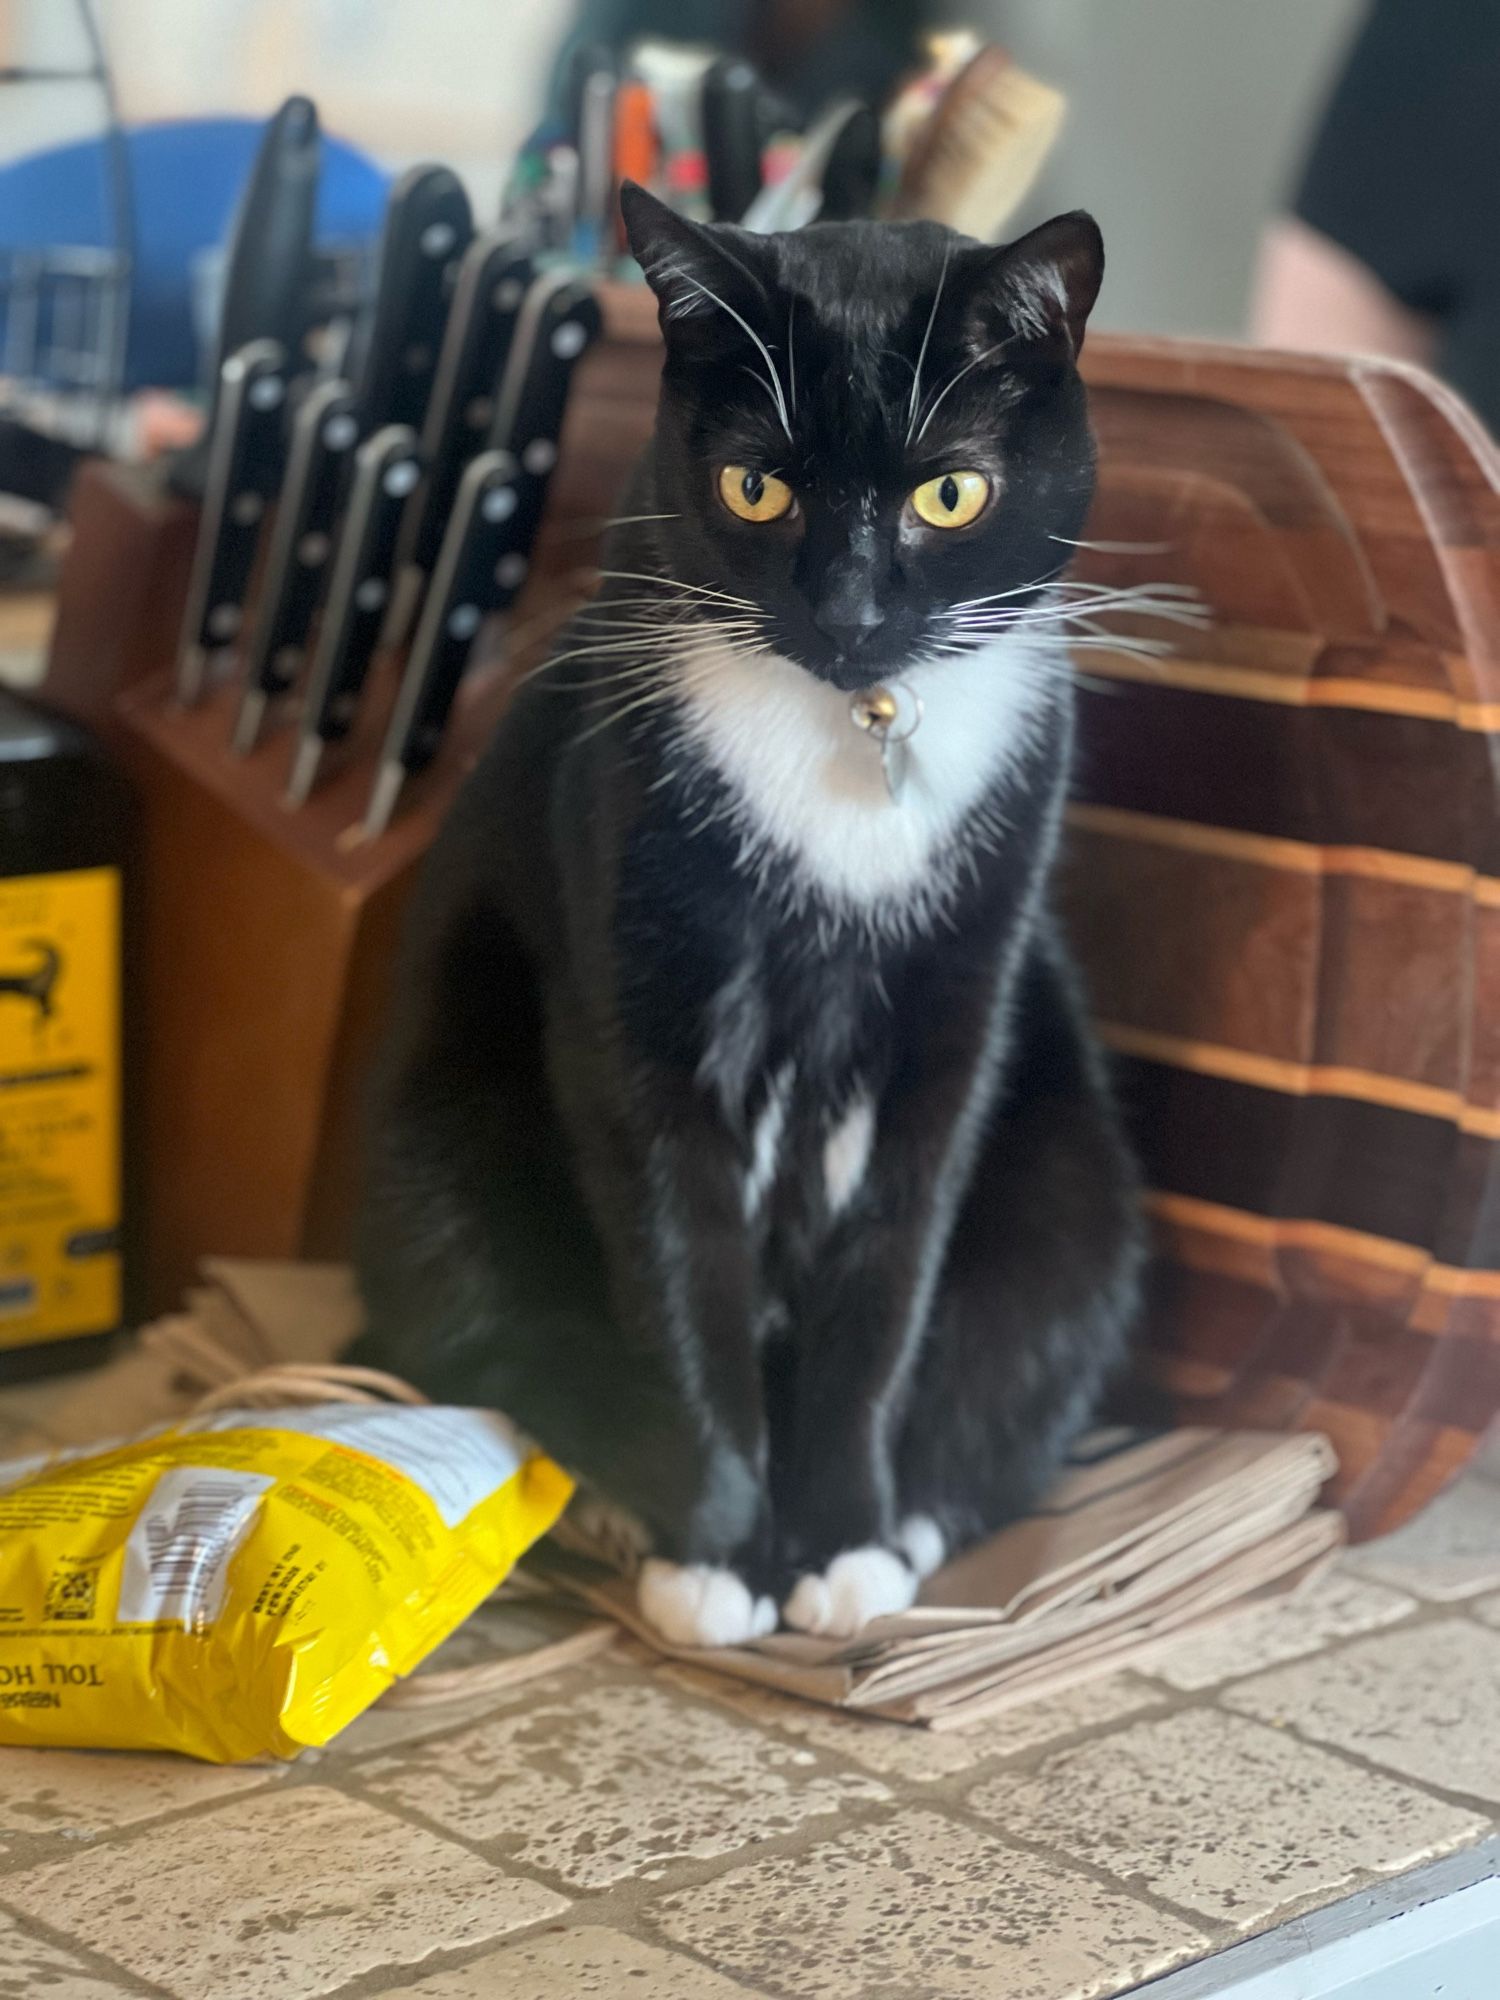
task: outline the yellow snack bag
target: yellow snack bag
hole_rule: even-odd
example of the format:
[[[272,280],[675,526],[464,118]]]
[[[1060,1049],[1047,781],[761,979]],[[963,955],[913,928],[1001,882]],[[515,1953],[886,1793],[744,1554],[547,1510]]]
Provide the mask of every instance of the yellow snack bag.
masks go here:
[[[573,1487],[562,1469],[524,1446],[500,1416],[459,1408],[325,1405],[313,1409],[218,1412],[139,1439],[26,1466],[0,1466],[0,1744],[170,1749],[222,1763],[269,1753],[284,1757],[328,1741],[452,1632],[491,1592],[565,1508]]]

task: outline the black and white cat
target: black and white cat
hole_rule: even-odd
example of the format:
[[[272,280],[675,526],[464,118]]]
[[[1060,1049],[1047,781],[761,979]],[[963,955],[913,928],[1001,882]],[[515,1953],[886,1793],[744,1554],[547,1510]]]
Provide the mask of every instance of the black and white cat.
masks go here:
[[[1104,264],[1093,220],[1070,214],[997,252],[934,225],[838,224],[768,239],[689,223],[630,186],[623,201],[632,244],[658,299],[667,355],[656,432],[606,556],[602,593],[514,703],[443,830],[425,878],[378,1100],[361,1256],[372,1358],[443,1398],[498,1406],[645,1532],[642,1611],[676,1642],[735,1643],[775,1625],[842,1634],[911,1601],[921,1574],[1026,1506],[1091,1413],[1125,1349],[1139,1260],[1136,1184],[1048,897],[1071,753],[1070,669],[1050,584],[1090,502],[1094,456],[1076,358]]]

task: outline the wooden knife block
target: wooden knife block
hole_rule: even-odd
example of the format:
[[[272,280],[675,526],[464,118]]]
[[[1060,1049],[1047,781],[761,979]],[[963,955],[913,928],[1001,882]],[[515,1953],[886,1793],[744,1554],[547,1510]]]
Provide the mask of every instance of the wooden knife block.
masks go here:
[[[359,828],[401,663],[378,661],[354,738],[328,757],[325,780],[298,812],[282,803],[293,737],[284,719],[246,759],[227,750],[239,685],[223,685],[190,711],[173,700],[172,667],[192,551],[194,512],[147,474],[102,465],[86,468],[74,493],[72,545],[60,579],[57,630],[43,695],[102,734],[135,787],[141,826],[141,932],[137,949],[141,1111],[136,1139],[145,1310],[173,1310],[204,1254],[330,1258],[346,1254],[358,1191],[362,1085],[380,1028],[405,904],[438,823],[501,713],[510,688],[572,602],[587,593],[601,527],[650,429],[660,362],[653,308],[630,291],[611,294],[605,337],[580,365],[533,575],[511,618],[505,656],[485,634],[435,764],[410,785],[386,834],[367,842]]]

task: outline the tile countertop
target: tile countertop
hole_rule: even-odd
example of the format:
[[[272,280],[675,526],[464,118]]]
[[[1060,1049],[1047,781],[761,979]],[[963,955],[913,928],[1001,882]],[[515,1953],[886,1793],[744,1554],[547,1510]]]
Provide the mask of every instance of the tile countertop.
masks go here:
[[[382,1995],[424,2000],[618,2000],[1099,2000],[1489,1835],[1500,1825],[1500,1463],[1494,1450],[1405,1534],[1353,1554],[1292,1605],[1253,1611],[1157,1652],[1139,1670],[1074,1689],[956,1735],[929,1735],[802,1705],[697,1670],[654,1662],[628,1644],[539,1684],[457,1707],[377,1712],[296,1766],[223,1769],[162,1757],[0,1750],[0,2000],[97,2000],[151,1994],[187,2000],[291,2000]],[[0,1457],[46,1430],[49,1391],[0,1392]],[[487,1611],[465,1630],[464,1660],[485,1644]]]

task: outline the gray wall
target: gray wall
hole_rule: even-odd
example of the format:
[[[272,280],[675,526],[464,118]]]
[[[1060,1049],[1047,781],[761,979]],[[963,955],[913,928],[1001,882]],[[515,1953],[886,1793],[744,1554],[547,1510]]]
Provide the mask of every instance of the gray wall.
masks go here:
[[[1094,324],[1121,330],[1241,335],[1260,228],[1292,184],[1309,131],[1362,6],[1362,0],[986,0],[974,13],[1025,65],[1069,92],[1070,110],[1062,141],[1019,223],[1078,206],[1094,211],[1105,233],[1110,270]]]

